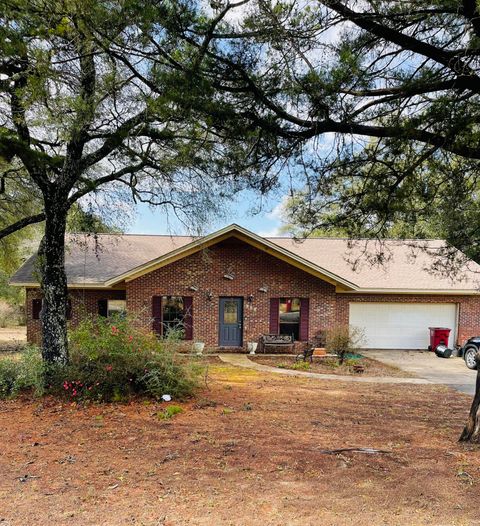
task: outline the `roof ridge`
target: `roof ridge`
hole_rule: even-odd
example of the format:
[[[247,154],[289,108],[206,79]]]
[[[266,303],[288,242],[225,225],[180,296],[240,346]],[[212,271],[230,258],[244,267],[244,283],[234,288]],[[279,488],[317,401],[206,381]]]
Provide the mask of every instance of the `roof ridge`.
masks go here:
[[[400,242],[411,241],[442,241],[446,243],[448,242],[444,239],[440,238],[356,238],[340,237],[318,236],[307,237],[301,238],[290,236],[269,236],[265,239],[288,239],[304,241],[309,240],[330,240],[353,241],[396,241]]]
[[[316,236],[300,238],[292,236],[263,236],[259,235],[259,237],[266,239],[282,239],[303,241],[310,240],[329,240],[352,241],[393,241],[398,242],[413,241],[417,242],[426,241],[441,241],[447,243],[446,239],[440,238],[359,238],[320,236]],[[156,237],[183,238],[192,239],[204,237],[209,234],[196,236],[195,235],[161,234],[130,233],[118,233],[114,232],[110,233],[99,233],[83,232],[67,232],[68,236],[79,235],[111,236],[122,237]]]
[[[67,232],[66,234],[71,236],[74,235],[80,235],[111,236],[115,236],[124,237],[128,236],[133,237],[159,237],[180,238],[180,237],[187,238],[193,238],[196,236],[188,235],[182,235],[160,234],[148,234],[126,233],[102,233],[80,232]],[[197,237],[203,237],[202,235]]]

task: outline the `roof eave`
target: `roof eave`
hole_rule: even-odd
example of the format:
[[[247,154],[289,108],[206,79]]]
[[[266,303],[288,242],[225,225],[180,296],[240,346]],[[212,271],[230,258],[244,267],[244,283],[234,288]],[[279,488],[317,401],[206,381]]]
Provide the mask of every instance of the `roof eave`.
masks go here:
[[[353,294],[351,295],[360,294],[398,294],[421,295],[450,295],[454,296],[463,295],[476,295],[480,294],[480,289],[410,289],[378,288],[359,288],[356,290],[341,290],[337,287],[336,292],[342,294]]]
[[[68,283],[66,288],[73,289],[71,288],[78,289],[111,289],[114,287],[104,284],[106,283]],[[41,285],[37,282],[10,282],[9,284],[14,287],[31,288],[39,288]]]

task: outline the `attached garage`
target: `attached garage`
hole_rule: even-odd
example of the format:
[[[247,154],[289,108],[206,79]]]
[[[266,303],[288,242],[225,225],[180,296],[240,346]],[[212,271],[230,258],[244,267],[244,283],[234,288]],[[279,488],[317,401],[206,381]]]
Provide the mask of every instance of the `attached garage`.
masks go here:
[[[457,305],[453,303],[394,303],[366,302],[351,302],[349,306],[349,321],[350,325],[363,329],[365,337],[362,348],[383,349],[427,349],[429,342],[429,334],[428,327],[434,326],[452,328],[448,345],[452,348],[456,340],[457,320]]]

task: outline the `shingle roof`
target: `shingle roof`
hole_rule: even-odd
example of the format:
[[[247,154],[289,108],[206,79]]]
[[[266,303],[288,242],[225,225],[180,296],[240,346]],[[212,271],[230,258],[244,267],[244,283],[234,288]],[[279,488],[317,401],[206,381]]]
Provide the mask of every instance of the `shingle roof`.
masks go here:
[[[66,245],[65,266],[68,283],[92,285],[101,284],[138,266],[191,242],[194,238],[187,236],[128,235],[112,234],[99,234],[95,236],[80,234],[71,234],[66,236]],[[10,280],[11,284],[25,283],[34,283],[38,281],[35,277],[35,266],[36,254],[25,262]]]
[[[480,290],[480,266],[441,240],[381,240],[383,241],[361,240],[351,241],[343,239],[321,238],[311,238],[301,241],[296,241],[290,238],[271,238],[270,241],[308,260],[341,276],[361,289],[383,289],[409,291],[431,291]],[[448,266],[457,268],[455,273],[448,272]]]
[[[299,242],[292,239],[275,237],[266,239],[281,250],[287,251],[319,268],[352,284],[357,291],[373,290],[422,292],[474,293],[479,290],[480,278],[480,265],[462,258],[460,270],[453,277],[432,269],[442,262],[442,254],[446,244],[440,240],[418,241],[383,240],[381,244],[371,241],[360,240],[353,242],[343,239],[321,238],[310,238]],[[68,282],[72,285],[101,286],[109,281],[194,242],[197,238],[186,236],[133,235],[101,234],[95,237],[79,234],[67,236],[67,250],[65,263]],[[36,283],[34,268],[35,255],[16,272],[10,283],[20,285]],[[371,264],[383,254],[384,258],[383,265]],[[233,224],[231,228],[233,236],[236,228]],[[462,256],[457,251],[455,256]]]

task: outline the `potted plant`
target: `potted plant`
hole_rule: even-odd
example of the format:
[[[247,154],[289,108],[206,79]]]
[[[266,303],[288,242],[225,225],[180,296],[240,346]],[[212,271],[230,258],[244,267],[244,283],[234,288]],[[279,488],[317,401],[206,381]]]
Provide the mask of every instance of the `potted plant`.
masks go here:
[[[258,344],[257,342],[247,342],[247,352],[252,355],[254,355],[256,351],[257,350]]]
[[[205,343],[200,341],[197,341],[193,343],[193,349],[194,353],[198,355],[202,355],[205,345]]]

